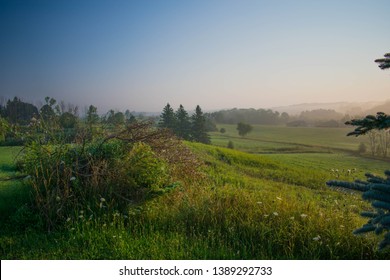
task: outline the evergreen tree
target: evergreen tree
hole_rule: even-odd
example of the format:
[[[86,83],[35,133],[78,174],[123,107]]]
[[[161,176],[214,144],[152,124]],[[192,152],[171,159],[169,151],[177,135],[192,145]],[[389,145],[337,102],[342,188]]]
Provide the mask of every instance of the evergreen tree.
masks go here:
[[[160,115],[160,119],[159,126],[163,128],[167,128],[172,130],[174,133],[176,126],[176,117],[173,109],[168,102],[167,104],[164,108],[162,114]]]
[[[201,109],[199,105],[196,108],[195,113],[191,116],[192,122],[192,140],[203,143],[207,144],[211,144],[210,138],[206,131],[206,120]]]
[[[187,112],[181,104],[175,114],[176,118],[176,123],[175,134],[179,137],[186,140],[190,140],[191,129],[191,125],[190,118]]]
[[[362,198],[372,202],[372,206],[375,210],[371,212],[363,212],[360,214],[364,217],[369,218],[368,222],[361,228],[354,231],[355,234],[360,234],[370,232],[374,232],[378,235],[385,233],[382,240],[379,245],[379,251],[390,245],[390,172],[388,169],[385,173],[387,178],[383,178],[367,173],[366,175],[367,179],[366,181],[356,180],[355,182],[335,181],[335,180],[326,182],[328,186],[337,187],[341,187],[355,190],[363,192]],[[358,126],[355,130],[349,133],[348,136],[356,136],[364,135],[374,130],[386,130],[390,129],[390,116],[382,112],[378,112],[376,116],[369,115],[361,119],[356,119],[346,122],[347,125]],[[385,55],[385,59],[378,59],[374,61],[381,64],[378,66],[382,69],[386,69],[390,68],[390,53]]]

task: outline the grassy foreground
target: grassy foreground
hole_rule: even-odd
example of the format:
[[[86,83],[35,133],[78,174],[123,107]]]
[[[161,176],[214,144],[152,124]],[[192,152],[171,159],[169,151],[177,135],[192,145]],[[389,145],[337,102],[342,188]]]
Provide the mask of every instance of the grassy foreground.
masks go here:
[[[390,259],[390,252],[377,253],[376,248],[379,238],[372,235],[355,237],[351,232],[366,222],[359,215],[360,211],[369,207],[358,194],[329,190],[324,182],[335,177],[327,168],[312,169],[265,155],[253,155],[233,150],[199,144],[189,143],[190,148],[205,162],[205,179],[187,186],[183,185],[160,197],[141,205],[135,205],[126,213],[110,212],[103,209],[97,216],[85,209],[69,217],[67,225],[63,230],[49,233],[39,226],[39,218],[26,211],[23,205],[28,200],[28,187],[22,184],[8,181],[0,183],[1,214],[0,235],[0,259]],[[13,157],[18,150],[2,147],[0,151],[1,163],[0,179],[14,173]],[[360,162],[357,157],[354,162]]]

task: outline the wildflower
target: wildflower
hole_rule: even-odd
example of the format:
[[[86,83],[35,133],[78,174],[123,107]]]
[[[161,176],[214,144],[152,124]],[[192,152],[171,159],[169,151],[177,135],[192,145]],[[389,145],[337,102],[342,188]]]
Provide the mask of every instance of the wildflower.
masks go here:
[[[72,181],[76,180],[76,177],[72,176],[70,179],[70,181]]]
[[[319,241],[321,239],[320,235],[318,235],[312,239],[315,241]]]
[[[305,218],[309,215],[306,214],[302,214],[300,216],[303,218]]]
[[[71,218],[67,218],[66,222],[70,222],[71,220]]]
[[[101,203],[102,202],[105,202],[106,201],[105,198],[100,198]]]
[[[82,210],[81,209],[80,214],[83,214],[85,212]]]
[[[273,212],[274,217],[275,216],[276,216],[280,215],[276,212]]]
[[[263,203],[260,201],[258,201],[257,204],[261,205]]]
[[[264,214],[264,217],[268,217],[270,215]]]
[[[57,203],[58,202],[61,200],[59,196],[57,196],[56,199]]]
[[[294,220],[295,219],[293,215],[292,217],[289,218],[292,220]]]

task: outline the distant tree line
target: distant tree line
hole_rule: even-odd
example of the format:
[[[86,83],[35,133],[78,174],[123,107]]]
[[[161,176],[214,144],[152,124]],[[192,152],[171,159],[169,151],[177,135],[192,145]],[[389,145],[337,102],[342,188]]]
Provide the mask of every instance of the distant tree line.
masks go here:
[[[205,115],[199,105],[197,105],[194,113],[190,116],[181,104],[176,111],[172,108],[169,103],[164,107],[160,116],[159,127],[169,129],[179,137],[185,140],[193,141],[198,142],[209,144],[210,142],[210,138],[207,132],[211,126],[214,131],[213,125],[210,125],[209,120]]]
[[[235,124],[239,123],[258,124],[269,125],[286,124],[289,120],[289,114],[285,113],[280,114],[279,112],[268,109],[241,109],[233,108],[235,109],[223,110],[211,113],[210,117],[214,122],[222,124]]]
[[[49,133],[63,136],[67,142],[72,142],[78,133],[82,130],[86,133],[91,135],[98,132],[101,126],[107,129],[118,130],[146,118],[141,115],[136,116],[128,110],[124,112],[110,110],[104,115],[99,115],[97,107],[91,105],[85,108],[85,114],[80,118],[79,107],[72,104],[66,104],[62,101],[58,103],[56,99],[50,97],[46,97],[43,104],[40,108],[30,103],[24,102],[20,98],[15,97],[6,101],[3,97],[0,100],[0,144],[7,145],[18,145],[22,144],[24,136],[29,132],[45,134]],[[147,118],[161,128],[168,128],[180,138],[187,140],[205,143],[210,143],[209,131],[217,130],[215,125],[210,119],[208,115],[203,113],[201,107],[197,106],[194,113],[190,116],[181,104],[175,112],[168,103],[164,108],[160,118],[156,117]]]
[[[274,111],[270,109],[241,109],[233,108],[235,109],[223,110],[211,113],[209,117],[214,123],[225,124],[232,124],[245,123],[253,125],[257,124],[260,125],[283,125],[301,127],[309,126],[324,127],[342,127],[347,120],[351,119],[350,115],[345,115],[334,110],[319,109],[308,111],[304,111],[297,115],[290,115],[286,112],[280,113],[278,111]]]

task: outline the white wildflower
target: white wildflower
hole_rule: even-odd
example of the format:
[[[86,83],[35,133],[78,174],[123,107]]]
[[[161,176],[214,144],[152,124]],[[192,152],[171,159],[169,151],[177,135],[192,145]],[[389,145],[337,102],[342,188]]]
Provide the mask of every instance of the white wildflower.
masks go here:
[[[76,180],[76,177],[72,176],[70,179],[70,181],[72,181]]]
[[[315,241],[319,241],[321,239],[320,235],[318,235],[312,239]]]
[[[106,201],[105,198],[100,198],[101,203],[102,202],[105,202]]]
[[[67,218],[66,222],[70,222],[71,220],[71,218]]]
[[[275,216],[276,216],[280,215],[276,212],[273,212],[274,217]]]
[[[302,214],[300,216],[303,218],[305,218],[309,215],[306,214]]]

